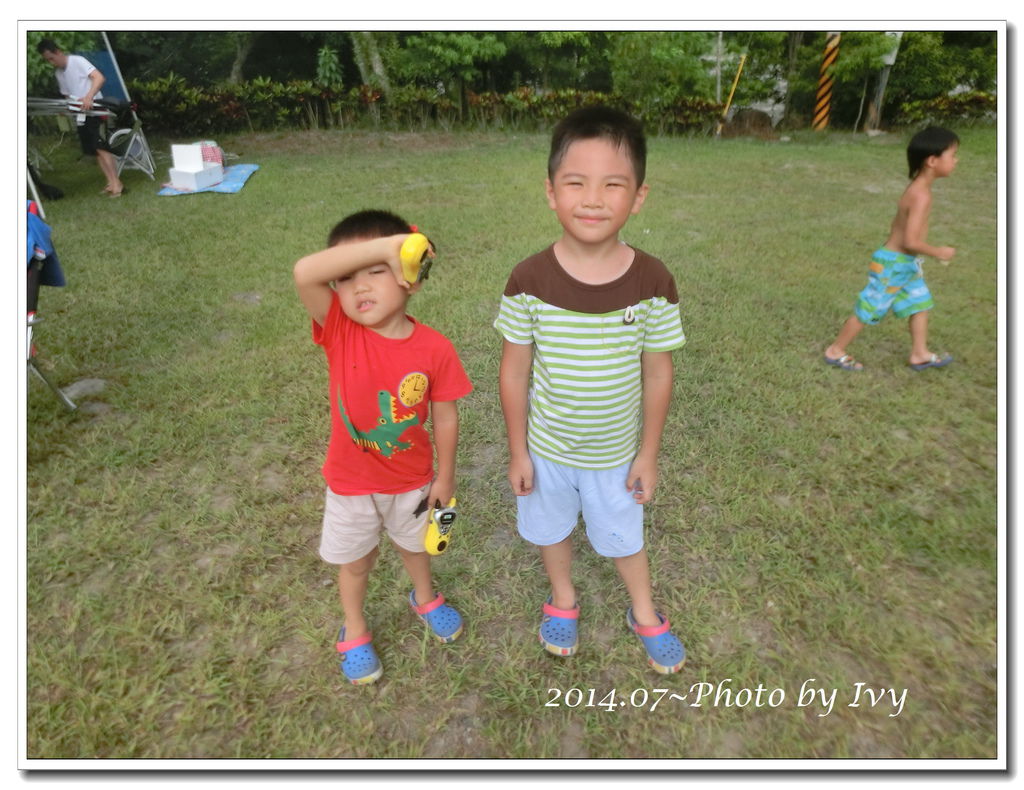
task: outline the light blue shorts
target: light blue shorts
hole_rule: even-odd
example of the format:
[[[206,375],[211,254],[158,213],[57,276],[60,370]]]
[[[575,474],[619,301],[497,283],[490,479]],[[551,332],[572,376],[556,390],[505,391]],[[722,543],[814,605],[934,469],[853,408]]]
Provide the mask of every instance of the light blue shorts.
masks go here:
[[[553,462],[530,452],[534,468],[533,491],[528,495],[517,498],[517,526],[522,538],[536,545],[543,546],[559,543],[572,533],[582,512],[588,540],[599,555],[612,558],[631,556],[643,549],[643,506],[637,503],[625,485],[631,463],[609,469],[581,469]]]
[[[934,308],[933,298],[923,278],[921,258],[880,248],[873,255],[869,270],[869,282],[858,296],[854,311],[860,321],[869,325],[876,325],[891,310],[896,317],[901,319]]]

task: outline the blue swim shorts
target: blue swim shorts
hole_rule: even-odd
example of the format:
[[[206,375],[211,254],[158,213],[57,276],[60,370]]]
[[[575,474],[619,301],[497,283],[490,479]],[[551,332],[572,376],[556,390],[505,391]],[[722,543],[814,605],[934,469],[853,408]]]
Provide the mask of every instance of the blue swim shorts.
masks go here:
[[[891,308],[896,318],[903,318],[930,309],[934,306],[932,296],[923,278],[921,258],[880,248],[873,254],[869,270],[869,280],[867,286],[860,292],[855,308],[855,314],[861,322],[871,325],[878,324]]]
[[[557,463],[530,452],[534,468],[533,489],[530,494],[517,498],[517,526],[522,538],[536,545],[543,546],[559,543],[572,533],[582,512],[588,539],[596,552],[605,557],[625,557],[638,553],[643,547],[643,506],[637,503],[625,484],[631,463],[610,469],[581,469]]]

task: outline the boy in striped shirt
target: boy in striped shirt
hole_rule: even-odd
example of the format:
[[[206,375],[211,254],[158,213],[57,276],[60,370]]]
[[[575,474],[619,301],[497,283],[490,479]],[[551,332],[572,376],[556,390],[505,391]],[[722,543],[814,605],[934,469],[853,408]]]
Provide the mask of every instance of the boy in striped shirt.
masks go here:
[[[638,213],[646,197],[646,143],[641,124],[624,113],[605,107],[587,107],[568,115],[554,129],[548,166],[547,199],[564,230],[555,244],[517,264],[508,281],[495,325],[504,337],[500,376],[500,392],[510,449],[509,480],[517,497],[519,534],[538,547],[553,590],[544,606],[539,640],[549,652],[565,657],[576,653],[579,607],[571,575],[572,533],[582,511],[589,542],[600,555],[612,558],[632,600],[626,622],[647,650],[649,663],[660,673],[678,672],[685,660],[684,648],[654,606],[643,536],[643,505],[652,499],[657,485],[657,455],[672,392],[672,351],[685,343],[674,279],[661,261],[619,241],[618,234],[630,215]]]

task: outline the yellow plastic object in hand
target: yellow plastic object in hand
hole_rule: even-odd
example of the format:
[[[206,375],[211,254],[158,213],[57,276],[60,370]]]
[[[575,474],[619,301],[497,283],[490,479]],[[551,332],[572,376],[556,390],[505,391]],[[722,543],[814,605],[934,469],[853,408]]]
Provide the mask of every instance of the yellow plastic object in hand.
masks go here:
[[[428,526],[425,538],[425,548],[428,553],[435,556],[444,552],[450,544],[452,535],[451,534],[456,516],[456,500],[453,496],[446,507],[434,509]]]
[[[400,257],[403,275],[408,284],[413,284],[425,278],[429,269],[428,254],[432,247],[428,238],[423,233],[413,232],[404,242],[400,250]]]

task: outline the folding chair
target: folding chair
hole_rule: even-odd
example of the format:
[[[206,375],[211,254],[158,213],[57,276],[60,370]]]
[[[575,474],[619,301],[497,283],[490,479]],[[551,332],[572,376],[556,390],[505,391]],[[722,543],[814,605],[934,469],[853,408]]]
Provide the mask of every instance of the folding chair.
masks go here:
[[[117,172],[119,177],[123,168],[140,169],[155,180],[155,166],[151,150],[142,129],[142,124],[136,113],[107,34],[102,32],[105,50],[82,53],[104,75],[105,81],[101,91],[104,97],[96,103],[113,111],[118,124],[127,124],[122,128],[118,128],[108,136],[107,140],[117,160]]]
[[[129,127],[119,128],[109,134],[107,141],[117,162],[117,173],[119,177],[124,168],[137,169],[146,173],[151,179],[155,179],[155,166],[152,154],[142,128],[141,122],[131,106],[116,106],[112,101],[100,100],[100,104],[115,111],[115,117],[118,123],[131,123]]]
[[[37,363],[39,353],[33,339],[34,328],[41,322],[42,318],[37,311],[40,285],[65,286],[64,276],[50,238],[50,229],[40,216],[41,209],[37,201],[29,200],[28,204],[27,223],[27,317],[26,358],[28,370],[41,379],[69,410],[75,410],[77,406],[47,375]],[[35,194],[35,187],[30,178],[30,184]]]

